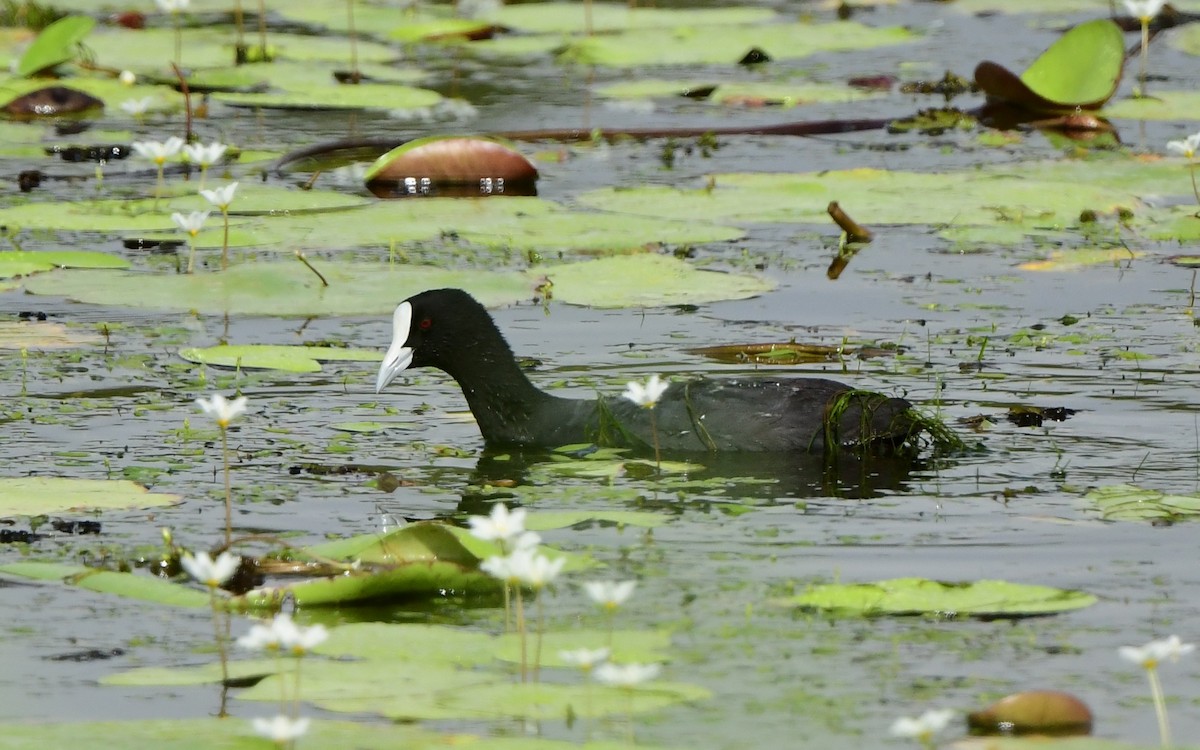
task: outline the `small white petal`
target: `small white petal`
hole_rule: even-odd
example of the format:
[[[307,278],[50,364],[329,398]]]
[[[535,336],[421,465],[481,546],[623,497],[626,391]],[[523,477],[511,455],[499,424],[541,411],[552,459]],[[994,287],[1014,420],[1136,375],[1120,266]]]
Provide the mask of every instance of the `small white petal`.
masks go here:
[[[609,662],[596,667],[594,674],[597,681],[603,684],[619,687],[632,687],[652,679],[658,675],[661,670],[661,664],[639,664],[635,663],[620,665]]]
[[[278,715],[270,719],[262,718],[254,718],[252,723],[256,733],[276,743],[287,743],[300,737],[307,732],[311,720],[306,717],[294,719],[284,715]]]

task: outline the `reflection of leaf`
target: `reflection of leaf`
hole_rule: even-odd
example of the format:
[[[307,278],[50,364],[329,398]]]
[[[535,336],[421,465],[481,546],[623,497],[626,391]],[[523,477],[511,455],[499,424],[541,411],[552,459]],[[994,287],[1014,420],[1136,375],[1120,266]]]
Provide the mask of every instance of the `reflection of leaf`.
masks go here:
[[[1018,264],[1020,269],[1028,271],[1051,272],[1068,271],[1098,265],[1114,265],[1141,257],[1144,253],[1123,248],[1080,248],[1068,250],[1053,251],[1048,259],[1036,261],[1029,261]]]
[[[833,584],[817,586],[800,595],[774,600],[781,605],[837,612],[841,614],[866,616],[932,614],[947,616],[963,615],[993,617],[1013,617],[1050,614],[1086,607],[1096,602],[1096,597],[1084,592],[990,580],[967,583],[949,583],[917,578],[902,578],[859,584]]]

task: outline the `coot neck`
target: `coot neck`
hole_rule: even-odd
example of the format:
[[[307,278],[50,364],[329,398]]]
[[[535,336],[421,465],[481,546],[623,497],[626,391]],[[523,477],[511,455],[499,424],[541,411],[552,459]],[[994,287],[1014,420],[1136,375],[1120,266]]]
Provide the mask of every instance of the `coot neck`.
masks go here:
[[[545,429],[548,418],[553,422],[553,415],[559,412],[566,421],[577,405],[574,400],[552,396],[537,388],[518,365],[511,349],[489,317],[485,317],[486,324],[473,327],[472,333],[456,343],[453,351],[445,353],[438,365],[458,382],[485,440],[490,443],[520,445],[540,445],[539,432]]]

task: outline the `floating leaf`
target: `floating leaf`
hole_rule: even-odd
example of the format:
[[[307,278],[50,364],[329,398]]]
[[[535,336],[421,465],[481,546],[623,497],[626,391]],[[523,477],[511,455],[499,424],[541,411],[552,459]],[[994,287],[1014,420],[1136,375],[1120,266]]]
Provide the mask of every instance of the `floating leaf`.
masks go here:
[[[701,701],[711,698],[711,692],[699,686],[680,683],[653,681],[630,690],[595,686],[533,683],[511,684],[494,683],[463,688],[444,696],[442,706],[449,711],[457,711],[459,715],[480,718],[522,717],[541,720],[559,720],[566,715],[593,717],[655,711],[674,704]]]
[[[57,563],[32,561],[0,565],[0,573],[38,580],[53,580],[101,593],[172,606],[195,608],[210,606],[211,599],[208,593],[197,588],[155,577],[145,573],[118,572]]]
[[[853,347],[807,344],[791,342],[768,344],[733,344],[694,348],[687,351],[721,362],[735,364],[750,362],[762,364],[793,364],[835,361],[840,357],[853,355],[856,351]]]
[[[1099,109],[1114,93],[1120,80],[1124,58],[1124,39],[1120,28],[1109,19],[1098,19],[1074,26],[1046,50],[1019,78],[1000,65],[987,61],[980,63],[975,72],[976,83],[993,99],[1003,101],[1034,111],[1046,111],[1084,109]]]
[[[1044,272],[1060,272],[1101,265],[1115,266],[1143,256],[1145,253],[1124,248],[1075,248],[1077,249],[1057,250],[1052,252],[1049,258],[1043,260],[1022,262],[1018,267],[1022,270]]]
[[[555,282],[554,298],[567,303],[605,307],[666,305],[752,297],[774,288],[771,281],[755,276],[697,270],[685,261],[663,256],[643,254],[580,263],[537,267],[525,273],[455,270],[399,264],[369,263],[317,264],[331,286],[324,288],[314,274],[297,262],[266,262],[234,266],[225,271],[185,275],[151,276],[144,273],[96,271],[83,272],[61,271],[33,276],[24,285],[33,294],[54,294],[92,303],[152,308],[283,316],[390,314],[399,300],[430,288],[462,287],[486,305],[509,304],[526,299],[546,275]]]
[[[43,117],[54,117],[71,114],[75,114],[103,107],[105,102],[75,88],[60,86],[47,86],[18,96],[4,105],[3,110],[8,114],[19,119]]]
[[[0,349],[17,350],[40,350],[72,348],[100,343],[103,339],[97,334],[77,329],[71,329],[60,323],[38,321],[0,322]]]
[[[529,183],[537,180],[537,169],[522,155],[511,146],[494,139],[460,136],[439,136],[416,139],[392,150],[377,159],[366,172],[364,179],[369,184],[382,181],[393,183],[407,179],[428,180],[435,184],[476,184],[485,179],[499,179],[507,183]]]
[[[591,6],[592,30],[606,32],[639,29],[644,30],[707,26],[726,28],[774,21],[778,20],[778,14],[771,9],[753,7],[691,8],[662,8],[622,3],[592,2]],[[494,19],[504,26],[529,34],[583,34],[584,9],[576,2],[534,2],[502,6]]]
[[[1008,695],[984,709],[968,714],[968,724],[973,732],[989,735],[1090,735],[1093,721],[1092,713],[1088,706],[1075,696],[1065,692],[1044,690],[1033,690]]]
[[[179,351],[180,357],[191,362],[227,367],[279,370],[289,372],[317,372],[321,370],[321,362],[337,361],[373,362],[382,360],[382,354],[376,351],[344,348],[288,345],[220,345],[206,348],[186,348]]]
[[[129,268],[131,264],[125,259],[103,253],[91,251],[59,250],[61,251],[20,251],[0,252],[0,278],[21,276],[58,267],[122,269]]]
[[[151,493],[144,487],[128,480],[99,480],[36,476],[32,477],[0,478],[0,517],[16,515],[39,515],[77,510],[142,508],[159,507],[175,504],[181,500],[180,496],[166,493]]]
[[[1084,497],[1093,502],[1101,512],[1103,518],[1107,520],[1182,520],[1187,517],[1200,514],[1200,496],[1169,494],[1156,490],[1142,488],[1129,484],[1120,484],[1091,489]]]
[[[1160,90],[1156,88],[1152,96],[1124,99],[1104,108],[1102,115],[1115,119],[1150,120],[1159,121],[1200,120],[1200,92],[1192,90],[1180,91]]]
[[[22,56],[17,67],[17,73],[22,76],[30,76],[73,59],[78,53],[78,45],[91,31],[95,26],[95,19],[85,16],[65,16],[44,28]]]
[[[839,614],[868,616],[933,614],[944,617],[968,616],[983,617],[1016,617],[1051,614],[1090,606],[1097,601],[1095,596],[1079,591],[993,580],[959,583],[949,583],[917,578],[902,578],[859,584],[831,584],[817,586],[800,595],[774,600],[780,605],[831,611]]]

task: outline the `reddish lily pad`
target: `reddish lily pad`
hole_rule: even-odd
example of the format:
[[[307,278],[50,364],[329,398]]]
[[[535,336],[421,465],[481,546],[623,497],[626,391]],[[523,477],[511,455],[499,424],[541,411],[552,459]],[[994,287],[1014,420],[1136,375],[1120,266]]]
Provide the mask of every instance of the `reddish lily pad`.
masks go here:
[[[968,715],[968,723],[973,731],[985,734],[1085,735],[1090,733],[1093,721],[1092,713],[1088,706],[1075,696],[1065,692],[1045,690],[1035,690],[1016,693],[1005,697],[984,709]]]
[[[22,118],[52,117],[79,113],[104,107],[104,102],[86,93],[73,88],[62,86],[49,86],[18,96],[3,106],[4,112],[13,117]]]
[[[512,147],[495,139],[476,137],[429,137],[412,141],[390,151],[377,159],[364,176],[368,184],[379,182],[402,182],[408,179],[428,179],[434,184],[475,184],[487,179],[499,179],[509,183],[528,183],[537,180],[538,172],[532,163]]]

